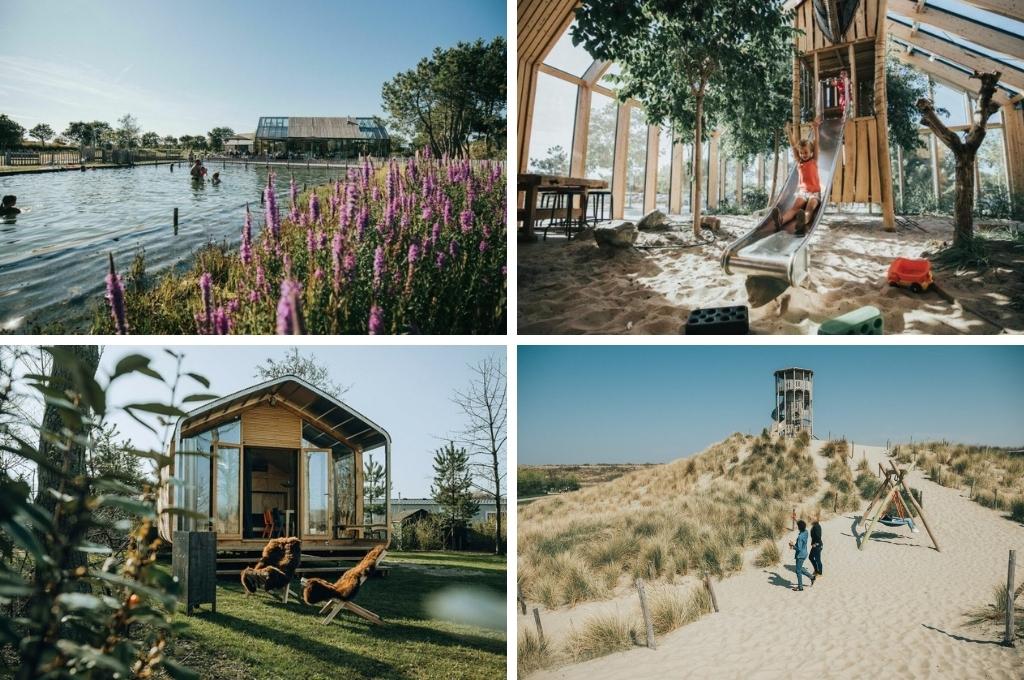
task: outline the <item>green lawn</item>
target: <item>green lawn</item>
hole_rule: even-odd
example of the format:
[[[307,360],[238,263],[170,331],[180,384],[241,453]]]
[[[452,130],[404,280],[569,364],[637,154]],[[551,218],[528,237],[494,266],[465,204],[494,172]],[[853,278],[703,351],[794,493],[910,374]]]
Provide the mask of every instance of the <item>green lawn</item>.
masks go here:
[[[217,613],[212,613],[206,604],[192,618],[180,614],[175,618],[185,626],[175,639],[173,656],[206,678],[300,678],[304,679],[349,678],[504,678],[506,673],[506,631],[466,626],[432,617],[425,604],[430,595],[453,585],[478,587],[505,599],[506,561],[493,555],[428,553],[390,553],[385,563],[392,566],[389,576],[366,581],[354,602],[380,615],[387,624],[378,628],[344,611],[328,626],[321,626],[317,608],[290,599],[287,605],[263,593],[247,598],[236,580],[220,580],[217,593]]]

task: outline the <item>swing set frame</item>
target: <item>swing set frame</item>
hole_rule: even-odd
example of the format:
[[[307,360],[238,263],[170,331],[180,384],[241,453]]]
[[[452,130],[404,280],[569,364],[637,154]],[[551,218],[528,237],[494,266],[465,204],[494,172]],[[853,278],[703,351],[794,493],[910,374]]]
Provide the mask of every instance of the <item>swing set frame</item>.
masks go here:
[[[871,517],[866,531],[858,542],[858,549],[863,550],[876,526],[880,517],[884,516],[886,510],[895,502],[897,510],[904,519],[909,514],[900,491],[905,491],[906,495],[924,526],[936,552],[941,552],[939,545],[928,523],[922,508],[905,482],[905,476],[908,470],[899,469],[889,460],[889,469],[884,468],[880,463],[879,470],[884,475],[884,479],[865,511],[858,520],[858,524],[866,517]]]

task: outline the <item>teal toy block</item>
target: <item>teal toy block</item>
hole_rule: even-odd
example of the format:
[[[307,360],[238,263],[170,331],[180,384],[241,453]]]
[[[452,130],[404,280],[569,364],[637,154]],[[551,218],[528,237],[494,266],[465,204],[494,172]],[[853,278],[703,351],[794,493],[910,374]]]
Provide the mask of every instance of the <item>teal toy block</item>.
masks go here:
[[[884,333],[884,325],[880,311],[873,306],[865,306],[835,318],[827,320],[820,325],[818,335],[880,335]]]

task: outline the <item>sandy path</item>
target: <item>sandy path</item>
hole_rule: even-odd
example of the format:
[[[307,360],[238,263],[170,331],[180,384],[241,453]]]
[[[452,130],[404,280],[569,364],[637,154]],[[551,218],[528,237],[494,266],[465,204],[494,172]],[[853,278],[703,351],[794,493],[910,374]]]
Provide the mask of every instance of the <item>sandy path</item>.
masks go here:
[[[943,488],[928,481],[916,470],[907,479],[924,493],[925,510],[943,550],[932,550],[926,533],[912,534],[906,528],[877,532],[863,551],[858,551],[851,529],[855,514],[847,513],[823,523],[825,578],[799,594],[790,589],[795,579],[791,562],[765,571],[750,567],[715,586],[723,610],[662,637],[656,652],[641,648],[533,675],[530,680],[549,678],[596,680],[630,678],[867,678],[884,675],[891,678],[1020,678],[1024,663],[1024,644],[1012,649],[997,645],[998,631],[966,625],[963,614],[990,601],[992,586],[1005,579],[1007,549],[1024,550],[1024,528],[967,499],[959,490]],[[856,446],[855,461],[866,453],[871,466],[885,459],[883,447]],[[779,542],[787,559],[791,555],[786,538]]]
[[[886,333],[994,333],[1000,330],[968,310],[975,310],[1011,332],[1024,332],[1024,250],[1016,249],[983,273],[936,270],[936,280],[958,301],[950,303],[933,292],[920,295],[887,286],[885,276],[894,257],[916,257],[952,238],[951,221],[943,218],[921,218],[922,228],[884,232],[877,217],[830,214],[824,217],[812,240],[810,278],[801,288],[791,289],[764,305],[749,296],[746,276],[725,274],[718,259],[728,242],[750,229],[754,218],[722,216],[723,232],[718,242],[692,249],[662,248],[633,250],[608,253],[598,248],[587,234],[570,242],[554,237],[545,242],[518,245],[518,331],[525,334],[572,334],[603,333],[680,334],[691,309],[741,304],[750,305],[751,331],[758,334],[815,334],[822,320],[871,304],[882,310]],[[637,246],[664,246],[689,237],[682,231],[641,233]]]

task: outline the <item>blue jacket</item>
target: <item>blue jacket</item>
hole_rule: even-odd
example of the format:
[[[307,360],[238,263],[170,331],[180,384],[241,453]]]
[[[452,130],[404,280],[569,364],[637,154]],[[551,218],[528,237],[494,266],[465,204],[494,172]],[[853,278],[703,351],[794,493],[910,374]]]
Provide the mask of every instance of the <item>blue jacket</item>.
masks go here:
[[[806,559],[808,556],[808,532],[805,530],[799,533],[795,545],[795,559]]]

